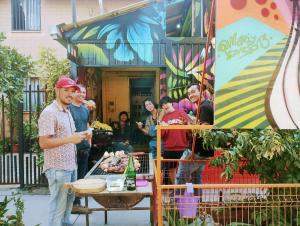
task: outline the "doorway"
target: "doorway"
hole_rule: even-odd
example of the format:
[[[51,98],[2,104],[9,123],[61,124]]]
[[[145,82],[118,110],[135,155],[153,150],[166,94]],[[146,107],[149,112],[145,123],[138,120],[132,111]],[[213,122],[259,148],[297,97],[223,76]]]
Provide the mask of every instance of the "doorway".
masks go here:
[[[141,78],[129,78],[130,96],[130,117],[131,125],[136,125],[136,122],[143,122],[143,124],[145,124],[146,118],[147,116],[144,109],[143,102],[146,98],[149,98],[154,99],[154,93],[155,81],[154,77],[145,77]],[[149,138],[142,133],[136,126],[132,126],[132,135],[131,140],[133,144],[143,145],[148,143],[149,139]]]
[[[134,145],[148,145],[148,137],[143,134],[136,126],[136,121],[141,121],[145,124],[146,117],[143,106],[143,100],[148,97],[157,100],[159,89],[157,88],[159,83],[159,76],[158,70],[153,70],[135,71],[104,71],[102,74],[102,106],[103,122],[109,124],[113,121],[118,121],[118,116],[120,111],[127,111],[130,117],[131,133],[131,143]]]

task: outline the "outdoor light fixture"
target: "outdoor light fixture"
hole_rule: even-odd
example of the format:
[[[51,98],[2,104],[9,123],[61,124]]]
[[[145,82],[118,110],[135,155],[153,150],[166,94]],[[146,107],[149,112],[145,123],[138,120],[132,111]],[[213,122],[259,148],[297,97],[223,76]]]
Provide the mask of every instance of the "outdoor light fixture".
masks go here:
[[[181,27],[182,26],[178,23],[176,26],[177,29],[180,29]]]

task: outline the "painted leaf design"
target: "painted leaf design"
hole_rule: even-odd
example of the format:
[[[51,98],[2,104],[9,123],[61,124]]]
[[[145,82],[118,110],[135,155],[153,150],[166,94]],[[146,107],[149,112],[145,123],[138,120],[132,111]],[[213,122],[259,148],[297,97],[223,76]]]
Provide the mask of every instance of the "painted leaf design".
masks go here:
[[[179,58],[178,56],[179,62],[179,68],[182,69],[183,69],[183,47],[181,47],[179,51]]]
[[[177,76],[185,77],[185,72],[177,68],[169,61],[167,57],[165,58],[166,64],[174,74],[179,75]]]
[[[88,27],[85,27],[81,29],[77,32],[76,33],[72,38],[72,40],[76,40],[79,39],[80,36],[84,33],[87,28]]]
[[[185,59],[185,63],[189,62],[191,58],[192,48],[190,48],[186,55]]]
[[[102,38],[104,34],[105,35],[108,31],[109,32],[115,29],[119,28],[120,25],[118,24],[110,24],[106,25],[103,29],[102,28],[98,35],[97,38],[98,40]]]
[[[95,27],[90,30],[84,35],[83,39],[87,39],[95,35],[97,32],[99,28],[98,26],[96,27]]]
[[[192,61],[187,65],[185,69],[186,71],[190,71],[195,65],[197,62],[199,58],[199,54],[197,53],[194,57]]]
[[[94,56],[96,62],[95,63],[99,64],[108,65],[109,63],[109,61],[102,49],[95,45],[91,44],[90,44],[84,43],[86,44],[77,44],[79,56],[80,56],[84,59],[89,59],[92,54],[94,54],[95,58]]]
[[[153,51],[152,53],[153,45],[153,41],[151,35],[151,30],[148,24],[142,23],[136,23],[130,26],[129,27],[127,33],[127,39],[132,49],[134,49],[137,53],[140,59],[141,59],[146,62],[151,63],[153,62]],[[133,43],[140,43],[143,45],[137,45]]]
[[[110,49],[114,48],[115,45],[118,39],[122,41],[120,42],[123,42],[123,38],[121,34],[118,30],[112,30],[107,36],[107,45],[106,45],[108,49]]]
[[[172,55],[175,68],[176,66],[177,68],[177,56],[174,49],[172,47]]]
[[[134,57],[133,52],[128,49],[128,45],[124,44],[120,44],[122,45],[119,45],[114,54],[115,59],[119,60],[120,61],[129,61],[134,59]]]

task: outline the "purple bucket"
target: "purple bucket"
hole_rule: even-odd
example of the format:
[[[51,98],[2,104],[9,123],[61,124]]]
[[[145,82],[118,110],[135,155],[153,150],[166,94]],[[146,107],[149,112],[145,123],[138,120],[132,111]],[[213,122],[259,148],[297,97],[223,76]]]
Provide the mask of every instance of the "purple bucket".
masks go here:
[[[179,212],[180,218],[196,218],[197,214],[197,210],[199,199],[199,198],[194,196],[193,193],[185,192],[183,196],[178,196],[176,197],[176,201]]]

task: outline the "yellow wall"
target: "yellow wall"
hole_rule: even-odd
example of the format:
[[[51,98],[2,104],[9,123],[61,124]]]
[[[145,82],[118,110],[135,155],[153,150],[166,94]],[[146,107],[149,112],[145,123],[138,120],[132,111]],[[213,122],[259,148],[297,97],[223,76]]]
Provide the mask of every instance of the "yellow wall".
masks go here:
[[[108,70],[104,70],[102,73],[102,106],[103,122],[108,123],[110,118],[113,121],[117,121],[119,112],[124,111],[129,112],[130,117],[130,88],[129,79],[134,77],[153,76],[155,79],[155,87],[153,87],[154,95],[157,102],[159,99],[159,69],[147,68],[140,69],[138,68],[126,68],[128,69],[114,70],[116,69]],[[111,102],[114,105],[110,105]]]
[[[107,123],[110,119],[113,121],[117,121],[119,112],[124,111],[129,111],[129,78],[126,76],[116,77],[118,76],[110,76],[109,74],[105,74],[103,77],[102,84],[103,88],[102,92],[103,106],[103,121]]]

